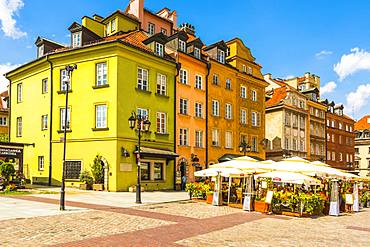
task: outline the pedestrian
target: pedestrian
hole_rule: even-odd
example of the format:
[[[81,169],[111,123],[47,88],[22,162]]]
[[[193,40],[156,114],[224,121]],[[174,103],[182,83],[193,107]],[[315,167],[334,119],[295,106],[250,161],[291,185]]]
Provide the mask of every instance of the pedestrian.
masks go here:
[[[187,179],[185,175],[183,175],[182,178],[182,191],[185,191],[186,187],[186,181]]]

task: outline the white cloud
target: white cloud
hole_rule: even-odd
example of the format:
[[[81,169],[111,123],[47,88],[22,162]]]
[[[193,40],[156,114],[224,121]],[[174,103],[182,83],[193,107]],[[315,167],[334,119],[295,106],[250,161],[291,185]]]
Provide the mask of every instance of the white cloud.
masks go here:
[[[7,90],[7,86],[9,85],[9,81],[5,78],[4,74],[20,66],[20,64],[13,64],[8,63],[4,64],[0,64],[0,93]]]
[[[16,25],[16,20],[14,19],[14,15],[16,15],[19,9],[20,10],[24,5],[24,4],[22,0],[0,0],[0,14],[1,28],[5,35],[5,36],[10,37],[14,39],[18,39],[23,37],[27,35],[27,33],[20,30]]]
[[[370,70],[370,53],[362,49],[357,48],[353,48],[352,50],[351,48],[351,53],[342,55],[340,62],[334,65],[334,71],[338,74],[339,78],[341,81],[350,75],[362,70]]]
[[[368,84],[363,84],[358,86],[356,90],[357,91],[351,92],[349,93],[346,98],[346,112],[351,112],[355,113],[361,111],[363,107],[368,107],[370,99],[370,83]],[[370,108],[368,108],[364,110],[368,110]]]
[[[315,57],[318,59],[323,59],[323,58],[332,54],[334,53],[331,51],[325,50],[323,50],[315,54]]]
[[[329,82],[323,86],[321,87],[320,92],[321,94],[325,94],[330,93],[337,87],[337,84],[333,81],[331,81]]]

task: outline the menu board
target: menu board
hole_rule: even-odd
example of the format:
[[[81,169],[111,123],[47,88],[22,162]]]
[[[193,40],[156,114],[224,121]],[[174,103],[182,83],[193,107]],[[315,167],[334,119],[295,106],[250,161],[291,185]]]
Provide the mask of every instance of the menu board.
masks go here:
[[[273,191],[268,191],[266,196],[265,203],[270,204],[271,204],[273,196]]]

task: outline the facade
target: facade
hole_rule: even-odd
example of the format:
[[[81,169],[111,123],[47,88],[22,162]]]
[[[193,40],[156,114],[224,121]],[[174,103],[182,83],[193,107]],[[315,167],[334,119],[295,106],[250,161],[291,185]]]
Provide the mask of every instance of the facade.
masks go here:
[[[273,79],[270,74],[265,75],[265,79],[270,85],[271,90],[267,92],[268,99],[266,103],[266,139],[268,140],[266,150],[266,158],[277,161],[290,156],[296,156],[304,158],[308,158],[308,149],[310,144],[308,136],[309,117],[307,107],[307,98],[296,89],[288,85],[281,80]]]
[[[343,113],[344,108],[343,105],[337,105],[333,102],[328,103],[328,100],[324,100],[323,103],[327,106],[326,117],[326,146],[327,152],[326,159],[326,163],[335,168],[350,170],[354,170],[354,159],[355,151],[354,146],[355,140],[354,125],[355,121],[351,118],[347,116]]]
[[[8,101],[9,97],[8,95],[8,91],[6,91],[0,94],[0,142],[7,142],[9,138],[8,139],[9,133],[9,114]]]
[[[370,177],[370,115],[366,115],[354,124],[355,134],[355,171],[358,172],[361,177]]]
[[[138,22],[119,11],[104,19],[100,17],[88,18],[81,24],[75,23],[70,28],[72,40],[70,47],[59,47],[54,50],[47,50],[43,39],[38,39],[37,45],[39,58],[12,71],[6,75],[10,82],[11,121],[10,142],[34,144],[24,148],[24,172],[33,183],[40,183],[57,185],[61,182],[63,146],[63,130],[67,127],[67,152],[66,173],[67,185],[73,186],[78,184],[79,175],[81,171],[90,169],[90,165],[97,154],[103,156],[104,178],[105,189],[111,191],[126,191],[136,183],[137,168],[136,163],[137,141],[137,132],[129,128],[128,119],[133,111],[148,117],[152,124],[149,134],[143,133],[141,175],[142,185],[146,190],[173,189],[175,170],[175,112],[173,107],[175,100],[175,78],[177,71],[175,61],[162,51],[154,48],[163,45],[161,39],[153,39],[143,31],[138,31]],[[67,87],[63,82],[66,76],[65,65],[76,64],[78,68],[72,72],[69,94],[69,107],[65,110],[65,94]],[[67,114],[68,125],[64,126],[64,114]],[[114,35],[106,34],[118,29]]]

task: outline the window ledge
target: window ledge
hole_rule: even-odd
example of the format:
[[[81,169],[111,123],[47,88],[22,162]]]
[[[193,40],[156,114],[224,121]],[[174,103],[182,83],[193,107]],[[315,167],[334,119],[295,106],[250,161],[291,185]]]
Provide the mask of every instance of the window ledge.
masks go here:
[[[60,91],[62,90],[56,92],[59,94],[66,94],[66,91]],[[69,89],[68,93],[72,93],[74,91],[70,90]]]
[[[194,119],[199,120],[205,120],[205,118],[204,117],[200,117],[194,116]]]
[[[198,147],[194,146],[194,149],[202,150],[206,149],[203,147]]]
[[[168,136],[171,134],[167,133],[163,133],[155,132],[155,135],[164,136]]]
[[[149,94],[153,93],[150,91],[137,88],[134,89],[138,92]]]
[[[205,92],[205,89],[201,88],[198,88],[194,86],[194,89],[200,91]]]
[[[167,181],[165,180],[141,180],[141,184],[143,187],[143,183],[151,183],[149,184],[158,183],[164,183]]]
[[[110,129],[108,128],[92,128],[92,131],[107,131]]]
[[[192,86],[188,83],[183,83],[179,81],[178,80],[178,84],[188,87],[190,87]]]
[[[188,118],[192,117],[188,114],[178,113],[179,115],[185,117],[190,117]]]
[[[105,84],[103,85],[95,85],[91,87],[94,89],[107,88],[109,87],[109,84]]]
[[[64,130],[57,130],[58,133],[61,134],[59,133],[64,133]],[[73,131],[71,130],[66,130],[67,133],[71,133]]]
[[[156,93],[155,94],[156,96],[169,99],[170,97],[167,95]]]
[[[178,147],[189,148],[191,147],[188,145],[178,145]]]

